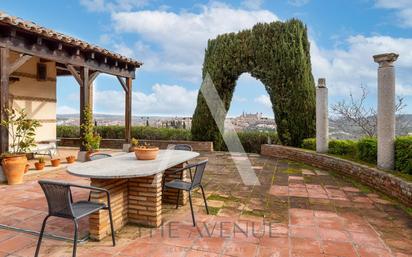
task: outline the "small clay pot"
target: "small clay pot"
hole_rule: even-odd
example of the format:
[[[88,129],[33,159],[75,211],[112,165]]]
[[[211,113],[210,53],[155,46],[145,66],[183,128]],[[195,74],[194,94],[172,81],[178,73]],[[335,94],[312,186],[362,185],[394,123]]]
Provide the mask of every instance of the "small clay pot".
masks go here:
[[[51,163],[53,167],[58,167],[60,165],[61,161],[60,159],[53,159],[52,158]]]
[[[27,173],[29,171],[30,165],[31,164],[26,164],[25,168],[24,173]]]
[[[74,163],[76,160],[75,156],[70,156],[66,157],[67,164],[68,163],[71,164],[69,163]]]
[[[45,163],[42,163],[36,162],[35,165],[36,170],[43,170],[45,166]]]

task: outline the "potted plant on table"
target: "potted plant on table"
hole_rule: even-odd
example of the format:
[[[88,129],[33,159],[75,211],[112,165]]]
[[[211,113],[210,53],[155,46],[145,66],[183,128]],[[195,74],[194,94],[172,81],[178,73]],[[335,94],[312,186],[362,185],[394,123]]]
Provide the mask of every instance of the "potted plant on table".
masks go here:
[[[159,151],[159,148],[155,146],[151,146],[148,144],[144,143],[143,145],[138,145],[138,146],[134,148],[136,159],[141,160],[152,160],[156,159]]]
[[[23,182],[23,176],[25,172],[27,161],[26,153],[29,152],[31,147],[35,146],[35,129],[41,126],[39,121],[33,119],[29,119],[24,109],[22,110],[12,109],[5,109],[6,115],[6,119],[1,120],[0,125],[7,129],[10,141],[9,152],[3,154],[1,164],[9,185],[20,184]]]
[[[36,161],[35,166],[36,170],[43,170],[45,166],[45,161],[44,157],[39,157],[37,163]]]
[[[139,145],[139,141],[137,139],[133,138],[132,138],[130,142],[130,145],[129,152],[134,152],[136,147]]]
[[[101,137],[98,133],[94,131],[94,124],[92,119],[92,113],[90,107],[86,107],[84,111],[85,120],[84,124],[80,126],[83,131],[83,136],[84,140],[83,145],[87,151],[86,156],[86,160],[90,160],[90,155],[93,153],[97,152],[100,147]]]

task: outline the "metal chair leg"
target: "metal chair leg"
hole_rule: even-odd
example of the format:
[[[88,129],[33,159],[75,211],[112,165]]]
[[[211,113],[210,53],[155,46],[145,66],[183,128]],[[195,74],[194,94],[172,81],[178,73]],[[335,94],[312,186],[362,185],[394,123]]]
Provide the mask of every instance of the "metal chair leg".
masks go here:
[[[78,224],[76,219],[73,220],[75,229],[74,234],[74,239],[73,252],[72,256],[75,257],[76,257],[77,246],[78,236]]]
[[[203,197],[206,210],[207,214],[209,214],[208,206],[207,203],[203,187],[201,184],[200,186],[202,193]]]
[[[182,190],[176,189],[178,190],[176,204],[176,208],[177,210],[179,205],[180,191]]]
[[[114,246],[116,245],[115,238],[115,233],[113,221],[111,208],[109,205],[108,209],[110,222],[112,238],[113,247]]]
[[[44,220],[42,226],[38,241],[35,254],[35,257],[38,257],[41,245],[41,243],[43,236],[46,225],[46,223],[48,219],[50,216],[51,215],[47,215]]]
[[[189,199],[191,211],[192,219],[194,228],[196,225],[196,223],[194,215],[192,200],[191,191],[189,191]]]

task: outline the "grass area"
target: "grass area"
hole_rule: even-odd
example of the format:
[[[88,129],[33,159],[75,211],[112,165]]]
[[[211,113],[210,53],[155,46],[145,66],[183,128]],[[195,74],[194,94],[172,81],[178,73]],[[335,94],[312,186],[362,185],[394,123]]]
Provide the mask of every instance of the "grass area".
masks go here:
[[[301,174],[301,170],[296,169],[292,168],[288,168],[287,170],[281,172],[288,174]]]
[[[208,207],[209,213],[211,215],[217,215],[221,209],[222,208],[212,207]]]
[[[224,196],[217,194],[212,194],[206,199],[209,200],[216,200],[226,202],[226,201],[239,202],[242,200],[233,196]]]
[[[248,210],[244,210],[242,213],[242,215],[254,216],[259,217],[263,217],[267,216],[267,212],[262,210],[254,210],[252,211]]]

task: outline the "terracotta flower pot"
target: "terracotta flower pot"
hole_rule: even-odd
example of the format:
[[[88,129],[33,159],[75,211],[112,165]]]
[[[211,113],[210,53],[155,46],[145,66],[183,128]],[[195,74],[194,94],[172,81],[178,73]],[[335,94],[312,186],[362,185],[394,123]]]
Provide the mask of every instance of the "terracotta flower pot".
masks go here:
[[[36,170],[43,170],[45,166],[45,163],[42,163],[36,162],[35,165]]]
[[[76,160],[75,156],[68,156],[67,158],[66,156],[67,163],[74,163]]]
[[[86,161],[91,161],[90,156],[93,154],[98,152],[98,150],[90,150],[92,151],[87,151],[85,158],[86,158]]]
[[[134,150],[136,158],[139,160],[153,160],[157,158],[157,155],[159,151],[159,148],[157,147],[152,147],[146,148],[138,147]]]
[[[24,172],[26,168],[27,160],[26,155],[22,154],[24,155],[15,155],[7,156],[3,157],[2,164],[3,170],[6,177],[9,185],[21,184],[23,181]]]
[[[58,167],[60,165],[61,161],[60,159],[53,159],[52,158],[51,163],[53,167]]]
[[[25,168],[24,173],[27,173],[29,171],[30,165],[31,164],[26,164]]]

